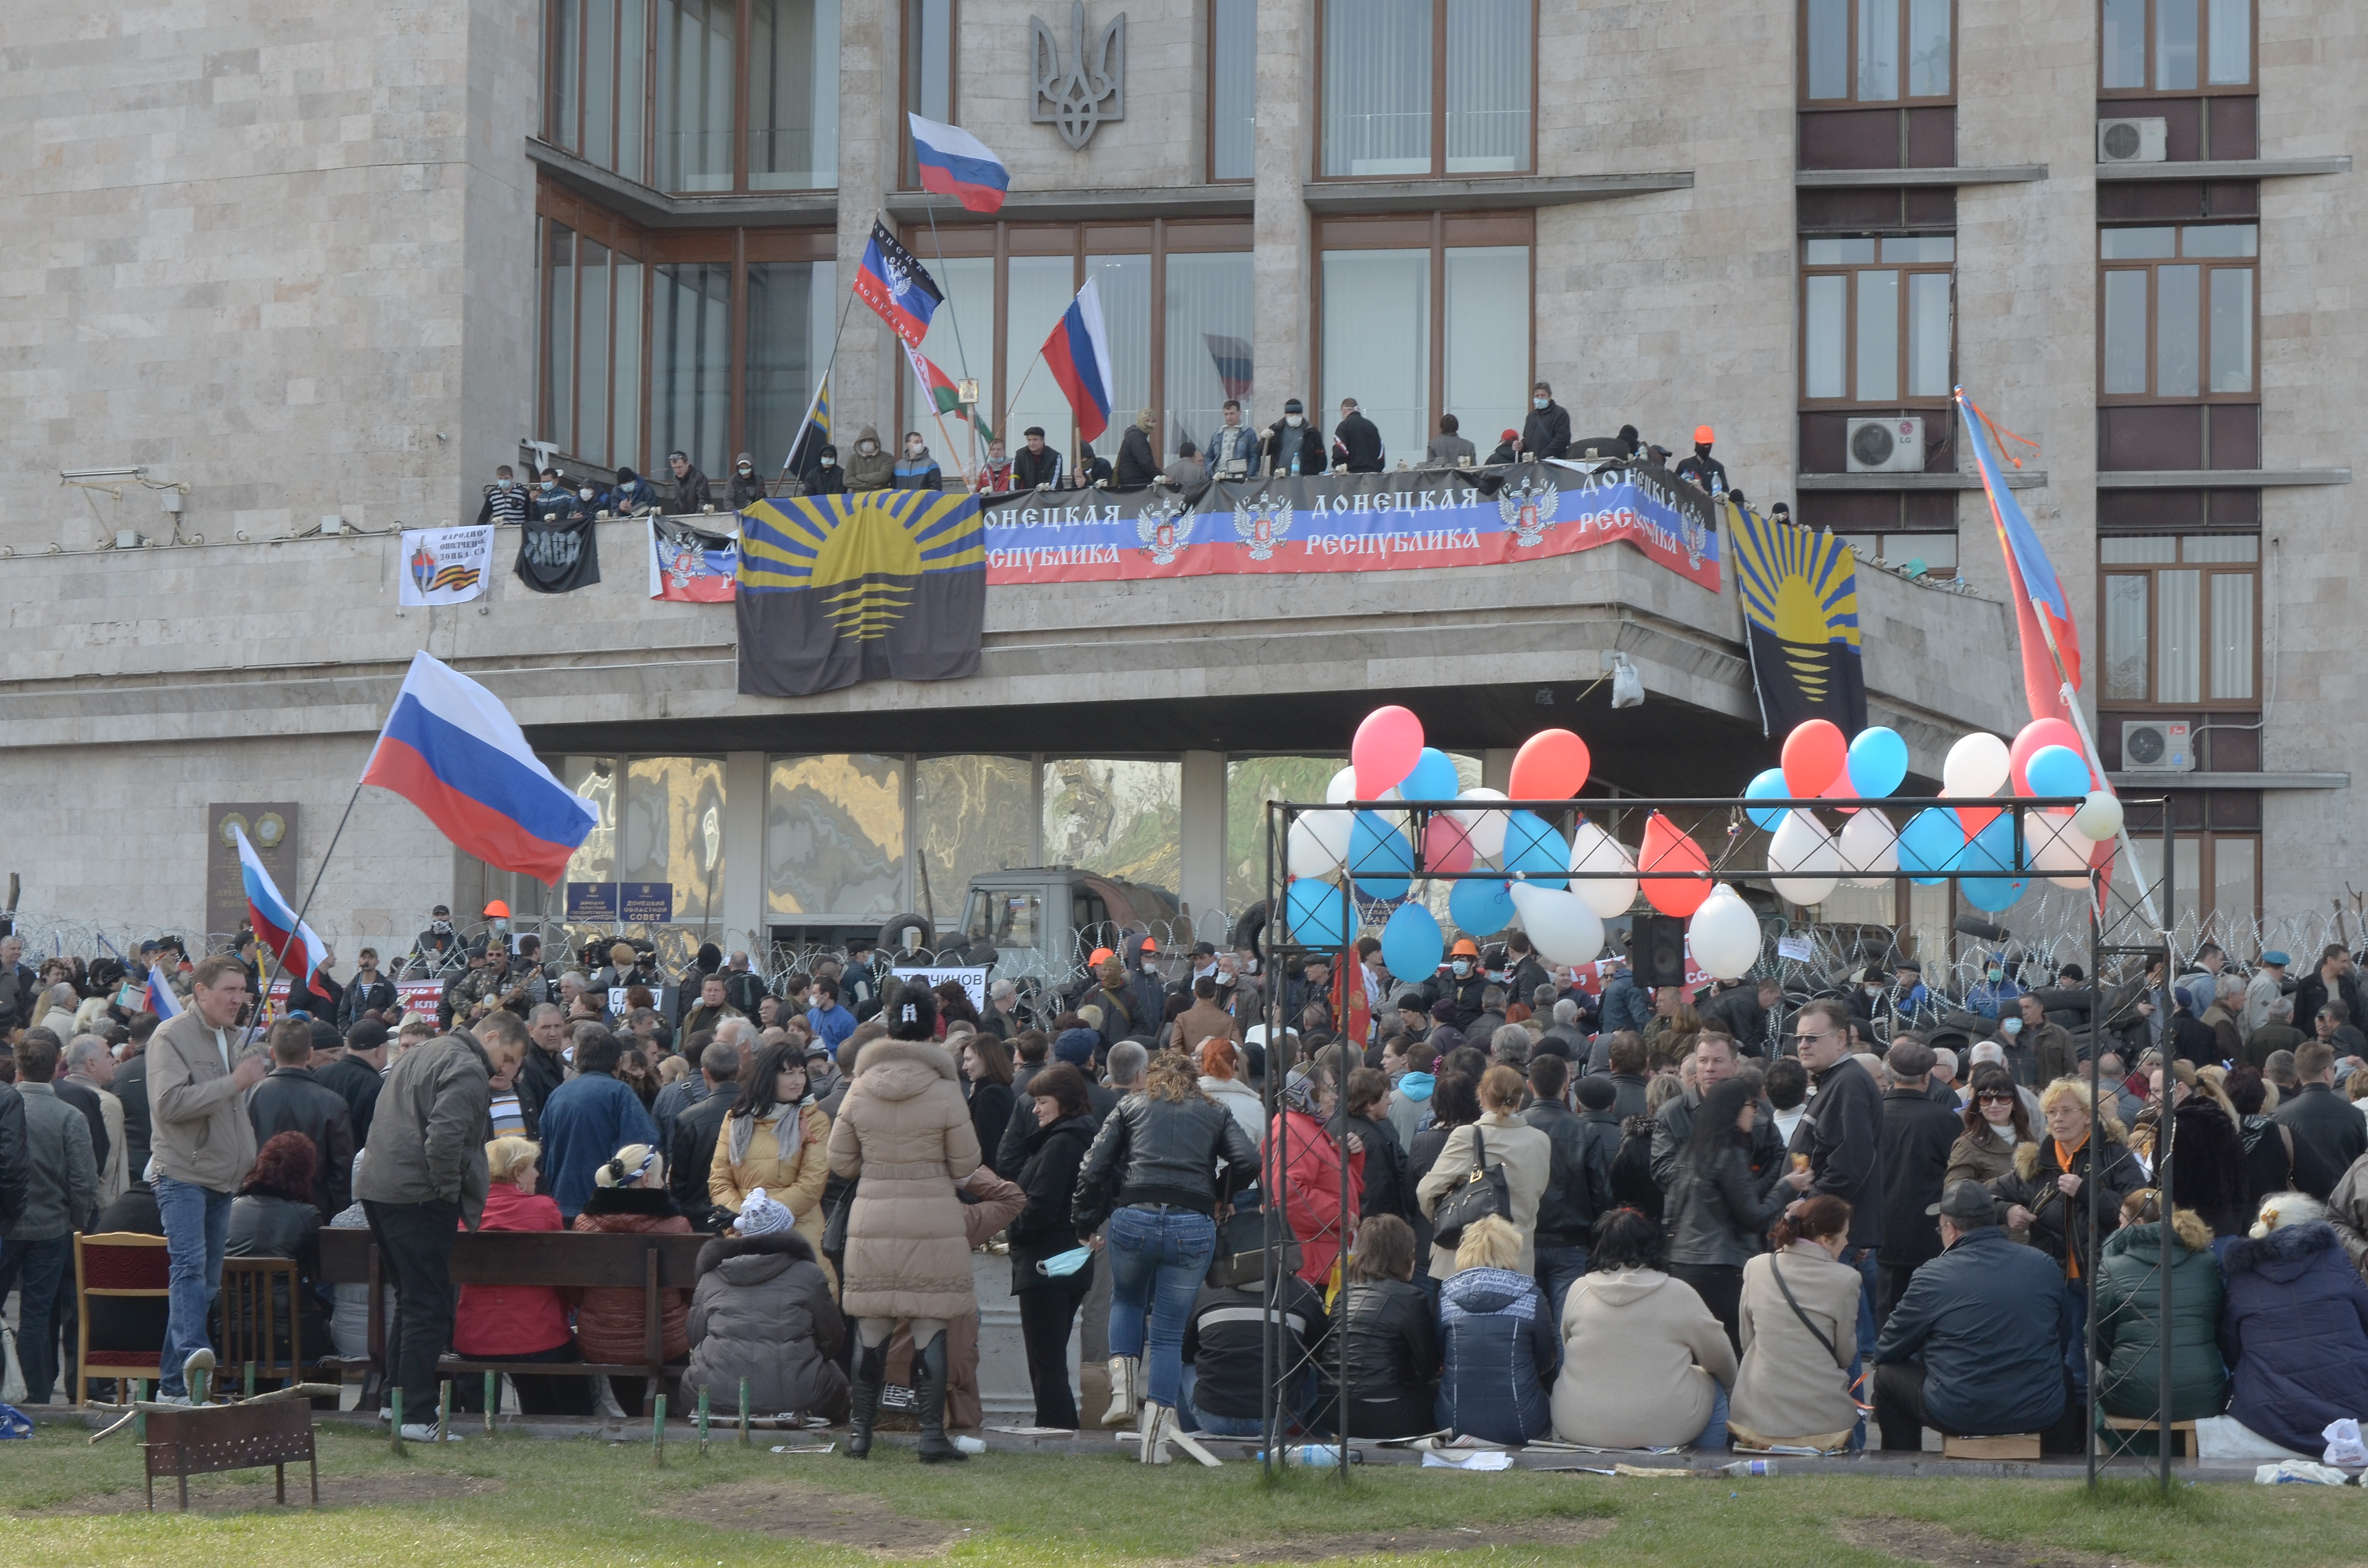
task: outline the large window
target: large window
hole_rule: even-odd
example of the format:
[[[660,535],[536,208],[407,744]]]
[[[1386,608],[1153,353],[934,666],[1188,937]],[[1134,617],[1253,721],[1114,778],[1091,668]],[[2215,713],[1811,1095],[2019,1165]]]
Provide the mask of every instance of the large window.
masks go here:
[[[2258,228],[2251,223],[2100,229],[2101,315],[2100,388],[2103,399],[2162,401],[2224,399],[2255,402]]]
[[[1881,104],[1946,99],[1953,96],[1953,6],[1951,0],[1804,0],[1801,27],[1802,95],[1805,102]]]
[[[1321,129],[1323,174],[1328,177],[1399,177],[1525,172],[1531,167],[1534,0],[1326,0],[1322,9]]]
[[[565,786],[597,806],[600,822],[569,859],[562,883],[633,882],[670,884],[674,921],[689,924],[720,916],[727,871],[723,848],[724,781],[723,758],[716,756],[566,756],[543,759]]]
[[[1953,239],[1946,235],[1805,239],[1804,243],[1802,388],[1804,403],[1890,405],[1948,398],[1952,383]]]
[[[1097,875],[1173,891],[1179,885],[1181,835],[1181,762],[1174,758],[1122,760],[1068,758],[1042,763],[1042,850],[1047,864],[1070,865]]]
[[[2254,31],[2253,0],[2100,0],[2100,86],[2105,92],[2122,94],[2211,92],[2249,88],[2253,79]]]
[[[671,192],[691,194],[836,187],[839,0],[551,0],[544,131],[550,141],[603,168]]]
[[[2252,705],[2256,699],[2259,643],[2259,536],[2250,534],[2168,536],[2105,536],[2099,540],[2105,657],[2102,699],[2105,702],[2174,706]]]
[[[904,0],[904,98],[906,110],[941,123],[956,122],[957,0]],[[917,159],[910,140],[909,127],[899,116],[900,136],[904,147],[903,181],[906,188],[919,187]]]
[[[1528,405],[1531,364],[1531,227],[1528,213],[1327,220],[1318,229],[1322,358],[1318,392],[1309,417],[1329,432],[1343,397],[1353,397],[1381,431],[1388,460],[1421,461],[1440,413],[1454,413],[1465,436],[1486,452],[1501,428],[1520,426]]]
[[[904,756],[845,754],[773,758],[768,762],[765,906],[768,915],[860,922],[883,921],[906,908],[906,778],[911,762]]]
[[[1210,12],[1210,109],[1209,178],[1213,181],[1246,180],[1253,178],[1257,59],[1256,0],[1212,0]]]

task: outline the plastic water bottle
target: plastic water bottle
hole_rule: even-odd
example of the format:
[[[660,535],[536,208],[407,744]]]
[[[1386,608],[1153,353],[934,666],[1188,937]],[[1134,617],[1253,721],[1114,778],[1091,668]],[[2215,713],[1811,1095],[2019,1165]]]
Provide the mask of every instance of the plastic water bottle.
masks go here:
[[[1759,1477],[1773,1476],[1778,1473],[1777,1461],[1771,1459],[1750,1459],[1736,1460],[1718,1468],[1718,1473],[1737,1477]]]
[[[1292,477],[1296,478],[1301,475],[1301,459],[1298,445],[1294,441],[1293,451],[1289,471]]]
[[[1279,1450],[1281,1461],[1286,1467],[1294,1466],[1315,1469],[1338,1468],[1340,1460],[1340,1450],[1336,1447],[1310,1443],[1285,1448]],[[1364,1462],[1364,1455],[1352,1449],[1349,1456],[1352,1464]],[[1254,1462],[1263,1462],[1267,1457],[1264,1449],[1254,1454]]]

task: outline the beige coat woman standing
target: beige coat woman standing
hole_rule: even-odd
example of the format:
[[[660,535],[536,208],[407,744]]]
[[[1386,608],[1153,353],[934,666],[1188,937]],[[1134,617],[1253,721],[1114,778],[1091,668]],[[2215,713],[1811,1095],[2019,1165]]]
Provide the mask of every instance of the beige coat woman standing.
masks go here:
[[[1534,1235],[1538,1207],[1552,1176],[1551,1142],[1545,1133],[1525,1124],[1515,1112],[1525,1086],[1520,1073],[1501,1063],[1488,1068],[1478,1087],[1483,1114],[1478,1121],[1452,1131],[1437,1161],[1417,1187],[1417,1197],[1424,1217],[1433,1218],[1448,1193],[1463,1186],[1471,1176],[1476,1130],[1486,1168],[1504,1166],[1512,1211],[1507,1218],[1520,1233],[1522,1249],[1514,1268],[1520,1273],[1534,1273]],[[1429,1273],[1443,1281],[1455,1273],[1455,1250],[1433,1244]]]
[[[829,1167],[840,1176],[860,1180],[849,1216],[843,1274],[843,1311],[853,1319],[955,1319],[974,1309],[970,1248],[956,1186],[980,1165],[981,1153],[950,1052],[928,1040],[880,1040],[863,1047],[857,1074],[827,1138]]]

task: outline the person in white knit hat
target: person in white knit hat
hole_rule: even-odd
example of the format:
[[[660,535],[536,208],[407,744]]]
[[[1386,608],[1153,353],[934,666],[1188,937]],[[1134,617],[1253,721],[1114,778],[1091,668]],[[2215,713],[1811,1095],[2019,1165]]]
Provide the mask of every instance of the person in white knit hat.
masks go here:
[[[797,1230],[790,1209],[758,1187],[748,1193],[733,1231],[704,1244],[689,1318],[689,1363],[681,1383],[687,1398],[705,1389],[714,1408],[736,1411],[741,1380],[746,1379],[751,1414],[801,1413],[844,1420],[848,1409],[848,1378],[834,1358],[845,1336],[845,1324],[811,1243]]]

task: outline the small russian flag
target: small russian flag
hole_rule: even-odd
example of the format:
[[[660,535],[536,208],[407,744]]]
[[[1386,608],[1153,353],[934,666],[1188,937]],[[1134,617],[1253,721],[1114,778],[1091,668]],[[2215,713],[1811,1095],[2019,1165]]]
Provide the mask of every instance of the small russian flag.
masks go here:
[[[967,210],[992,214],[1002,207],[1008,186],[1008,171],[992,151],[964,130],[907,113],[920,182],[925,190],[956,197]]]
[[[1082,438],[1089,442],[1102,435],[1109,424],[1114,381],[1108,335],[1099,299],[1097,280],[1089,277],[1049,336],[1042,349],[1044,359],[1069,401]]]
[[[146,1008],[161,1020],[168,1021],[180,1014],[183,1009],[165,977],[162,960],[149,966],[145,994]]]
[[[326,996],[318,976],[327,959],[327,949],[317,935],[289,905],[240,826],[233,829],[252,929],[264,947],[278,957],[284,971],[291,978],[302,977],[308,991]]]

